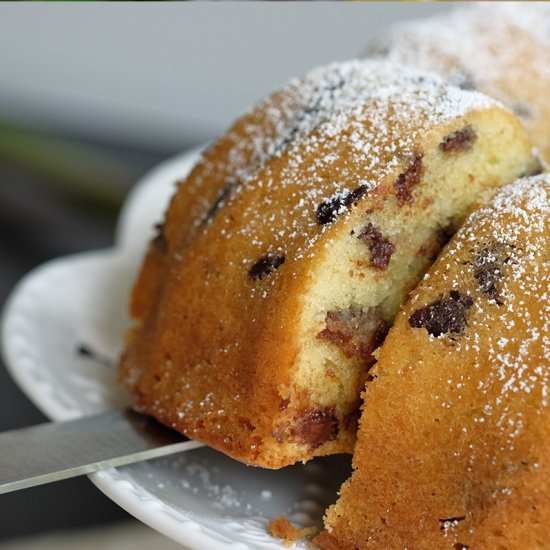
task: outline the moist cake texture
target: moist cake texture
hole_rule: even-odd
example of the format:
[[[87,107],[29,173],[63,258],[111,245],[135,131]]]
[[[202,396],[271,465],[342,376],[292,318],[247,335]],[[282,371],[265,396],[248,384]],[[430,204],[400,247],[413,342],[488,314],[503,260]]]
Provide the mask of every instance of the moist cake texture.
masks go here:
[[[250,110],[206,152],[187,180],[181,182],[151,244],[133,292],[131,313],[135,323],[121,361],[120,375],[138,407],[168,425],[249,464],[276,468],[321,455],[353,451],[360,397],[377,349],[404,299],[465,215],[497,188],[539,168],[523,126],[510,111],[480,93],[459,90],[431,74],[380,61],[350,61],[316,69],[301,80],[295,80]]]
[[[339,500],[326,514],[326,530],[316,540],[321,549],[383,549],[396,548],[435,549],[548,549],[550,529],[550,174],[522,180],[503,189],[491,203],[473,214],[446,247],[404,306],[379,352],[373,381],[367,384],[351,478],[343,486]]]

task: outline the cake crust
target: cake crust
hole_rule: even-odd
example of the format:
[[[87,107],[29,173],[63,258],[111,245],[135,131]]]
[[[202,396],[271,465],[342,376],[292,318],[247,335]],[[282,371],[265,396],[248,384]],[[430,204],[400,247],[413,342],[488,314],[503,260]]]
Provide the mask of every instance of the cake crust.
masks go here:
[[[373,381],[367,384],[358,439],[353,458],[354,472],[342,488],[340,500],[326,512],[326,530],[316,541],[321,549],[414,548],[420,549],[509,548],[548,548],[550,526],[550,175],[522,180],[502,190],[490,204],[473,214],[452,240],[412,294],[380,350]]]

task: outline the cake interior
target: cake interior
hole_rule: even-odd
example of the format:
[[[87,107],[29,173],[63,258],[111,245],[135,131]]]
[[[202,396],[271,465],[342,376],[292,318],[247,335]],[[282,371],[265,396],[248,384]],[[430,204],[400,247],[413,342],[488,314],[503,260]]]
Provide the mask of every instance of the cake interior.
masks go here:
[[[281,394],[296,392],[309,395],[311,410],[328,411],[337,419],[341,437],[354,439],[356,426],[350,419],[357,419],[361,393],[369,376],[369,369],[375,361],[374,354],[408,293],[417,283],[465,216],[478,204],[485,201],[495,189],[525,174],[537,171],[537,164],[523,140],[517,138],[517,127],[504,118],[501,111],[487,110],[472,112],[467,119],[438,128],[424,138],[417,156],[409,161],[408,174],[414,185],[408,190],[410,197],[388,193],[381,206],[375,206],[375,198],[366,198],[326,235],[329,246],[322,247],[323,257],[310,275],[308,288],[303,297],[300,350],[293,378],[294,388],[281,388]],[[376,186],[378,192],[403,183],[400,172],[392,174]]]

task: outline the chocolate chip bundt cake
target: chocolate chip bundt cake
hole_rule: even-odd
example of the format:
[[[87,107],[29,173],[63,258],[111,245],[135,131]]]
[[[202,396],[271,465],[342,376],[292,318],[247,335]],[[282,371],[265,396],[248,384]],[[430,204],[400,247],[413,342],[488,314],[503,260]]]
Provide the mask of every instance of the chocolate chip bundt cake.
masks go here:
[[[550,164],[550,66],[550,6],[543,2],[493,3],[481,3],[431,18],[398,24],[371,48],[370,54],[407,65],[437,72],[459,87],[466,89],[476,89],[498,99],[517,113],[525,125],[531,138],[546,160]]]
[[[474,213],[449,243],[397,317],[380,351],[372,382],[367,384],[351,479],[344,484],[339,501],[326,514],[326,530],[316,540],[322,549],[508,549],[540,549],[550,547],[550,174],[525,179],[503,189],[489,205]]]
[[[478,93],[458,90],[432,75],[377,61],[352,61],[315,70],[300,81],[294,81],[249,111],[207,152],[186,180],[180,183],[145,260],[132,296],[131,311],[135,324],[121,361],[121,376],[139,408],[180,431],[249,464],[277,468],[316,456],[351,451],[355,442],[359,401],[376,350],[407,294],[427,268],[451,231],[482,197],[499,186],[539,169],[520,121],[494,101]]]

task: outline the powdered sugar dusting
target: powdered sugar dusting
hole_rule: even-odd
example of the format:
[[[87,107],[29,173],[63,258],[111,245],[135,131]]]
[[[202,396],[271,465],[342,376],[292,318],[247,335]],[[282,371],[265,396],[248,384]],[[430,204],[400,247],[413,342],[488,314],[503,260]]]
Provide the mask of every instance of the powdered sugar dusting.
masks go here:
[[[480,3],[474,6],[455,10],[451,13],[396,25],[387,36],[381,39],[374,47],[373,53],[382,55],[390,61],[433,70],[450,77],[454,84],[468,88],[480,82],[497,81],[504,78],[511,80],[516,76],[525,74],[525,68],[518,61],[518,43],[510,48],[510,41],[514,34],[519,34],[522,41],[529,40],[534,50],[529,61],[537,65],[536,70],[546,77],[550,74],[550,68],[547,64],[548,51],[538,51],[550,48],[550,7],[544,4],[532,5],[511,2],[494,5]],[[539,49],[530,40],[540,40]]]
[[[547,395],[550,388],[550,174],[523,179],[498,191],[494,199],[470,216],[446,247],[415,291],[382,347],[374,380],[367,387],[354,458],[355,469],[350,482],[342,487],[340,500],[326,515],[340,546],[359,547],[364,540],[372,540],[373,547],[479,548],[508,547],[536,547],[547,524],[550,406]],[[439,296],[453,292],[470,301],[465,327],[458,331],[446,331],[431,337],[426,328],[409,325],[410,316]],[[529,537],[539,524],[543,527],[536,539]]]
[[[491,421],[501,432],[502,451],[512,452],[519,435],[525,433],[527,423],[524,417],[526,413],[532,418],[533,408],[539,415],[550,406],[550,209],[550,175],[542,175],[524,179],[502,189],[490,204],[474,213],[460,231],[445,252],[449,274],[443,277],[448,288],[464,288],[464,280],[475,280],[476,270],[483,270],[498,293],[487,293],[487,287],[480,284],[488,279],[477,277],[479,291],[474,291],[475,300],[470,314],[468,331],[454,342],[456,354],[464,353],[474,361],[474,369],[480,369],[477,391],[483,395],[484,406],[473,419],[476,424]],[[472,384],[472,380],[457,372],[449,381],[459,393],[463,384]],[[475,260],[464,264],[465,252],[470,253]],[[430,286],[433,275],[424,281]],[[452,265],[461,267],[453,272]]]
[[[237,230],[230,220],[220,220],[213,216],[206,220],[198,214],[195,225],[202,231],[209,231],[214,221],[218,224],[216,230],[222,238],[243,238],[258,252],[233,261],[251,266],[262,254],[286,255],[285,270],[294,261],[312,254],[315,244],[329,229],[330,224],[320,228],[314,212],[320,203],[335,197],[344,197],[360,188],[371,191],[390,174],[413,158],[422,135],[430,128],[462,116],[470,111],[485,109],[498,103],[477,92],[465,92],[449,85],[433,74],[382,61],[370,60],[354,60],[312,70],[302,81],[294,80],[285,88],[251,110],[225,137],[229,152],[223,169],[230,180],[230,191],[222,194],[221,205],[239,201],[245,194],[255,194],[264,205],[264,209],[248,208],[238,214],[242,219]],[[200,173],[186,183],[190,192],[197,195],[219,169],[219,159],[212,161],[205,155]],[[345,215],[348,208],[342,203],[335,215]],[[286,194],[283,205],[277,197]],[[204,212],[210,205],[202,205]]]
[[[393,138],[388,141],[389,125],[415,115],[427,117],[426,123],[434,125],[465,114],[468,110],[486,108],[491,101],[480,94],[464,94],[453,88],[448,88],[440,78],[432,74],[407,68],[394,63],[353,60],[314,69],[302,80],[293,79],[282,96],[272,97],[253,108],[264,110],[267,121],[262,118],[260,124],[248,124],[245,128],[245,141],[240,134],[236,136],[230,154],[231,171],[241,181],[250,180],[264,165],[267,160],[289,152],[291,161],[300,162],[300,149],[303,155],[312,147],[341,135],[347,128],[353,114],[359,117],[349,130],[348,138],[354,149],[360,153],[371,156],[371,168],[375,166],[377,149],[396,150],[400,147]],[[318,160],[317,166],[321,169],[332,164],[337,158],[335,151],[331,151]],[[373,131],[361,124],[370,115],[380,126],[375,127],[377,132],[386,135],[378,140]],[[244,154],[249,141],[252,145],[253,153],[251,163],[248,153]],[[395,106],[393,115],[387,112],[389,103]],[[308,135],[306,152],[302,150],[303,141]],[[416,136],[401,136],[402,140],[411,141]],[[366,103],[370,108],[368,113],[363,112]],[[316,136],[310,135],[315,130]]]
[[[396,62],[434,71],[446,77],[454,84],[465,89],[477,89],[502,101],[517,113],[531,131],[534,141],[543,151],[547,151],[550,143],[546,129],[550,115],[547,99],[550,82],[550,7],[544,3],[519,2],[499,3],[480,3],[426,19],[398,24],[375,44],[369,53]]]

